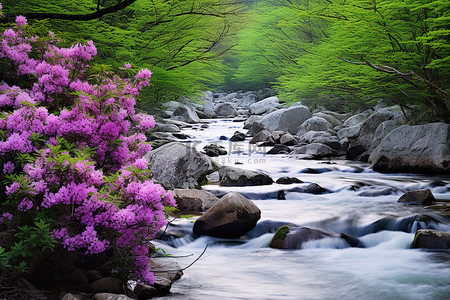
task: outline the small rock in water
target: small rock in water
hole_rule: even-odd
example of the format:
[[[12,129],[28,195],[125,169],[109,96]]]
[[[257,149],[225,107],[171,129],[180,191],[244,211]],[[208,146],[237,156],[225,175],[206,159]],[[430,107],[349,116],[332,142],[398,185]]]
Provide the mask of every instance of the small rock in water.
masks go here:
[[[98,293],[94,295],[93,300],[133,300],[133,298],[131,298],[123,294],[102,293]]]
[[[230,141],[234,141],[232,142],[239,141],[244,141],[246,136],[244,135],[246,134],[238,131],[236,131],[232,137],[231,136]]]
[[[279,190],[277,193],[277,199],[280,200],[286,200],[285,193],[283,190]]]
[[[413,241],[412,248],[440,249],[450,249],[450,234],[443,232],[431,229],[419,229],[416,233]]]
[[[268,247],[279,249],[301,249],[303,243],[312,240],[317,240],[328,237],[333,237],[329,234],[319,230],[313,229],[306,227],[300,227],[292,225],[285,225],[278,229]]]
[[[155,287],[147,285],[143,285],[139,284],[134,288],[134,292],[138,298],[138,300],[143,300],[150,299],[156,296],[158,293],[157,289]]]
[[[278,144],[267,152],[267,154],[288,154],[292,151],[291,150],[288,146],[280,144]]]
[[[225,136],[220,136],[219,139],[222,140],[229,140],[229,138]]]
[[[349,160],[353,160],[364,153],[366,151],[364,147],[361,145],[356,145],[354,146],[353,146],[348,149],[347,150],[346,159]]]
[[[275,181],[277,182],[275,183],[282,184],[289,184],[298,183],[302,183],[304,182],[295,177],[291,177],[283,176],[285,177],[281,177]]]
[[[215,144],[210,144],[203,147],[203,150],[205,154],[211,157],[216,157],[220,155],[225,155],[228,153],[223,146],[222,146]]]
[[[429,205],[436,201],[436,200],[432,193],[429,189],[423,189],[421,190],[409,191],[399,198],[398,202],[400,202],[408,204],[414,204]]]
[[[176,137],[174,138],[183,139],[189,139],[190,137],[189,135],[178,133],[172,133],[172,136]]]
[[[269,185],[273,183],[272,178],[266,174],[259,172],[247,170],[231,167],[226,166],[222,166],[219,170],[220,184],[222,186],[248,186],[265,185]]]

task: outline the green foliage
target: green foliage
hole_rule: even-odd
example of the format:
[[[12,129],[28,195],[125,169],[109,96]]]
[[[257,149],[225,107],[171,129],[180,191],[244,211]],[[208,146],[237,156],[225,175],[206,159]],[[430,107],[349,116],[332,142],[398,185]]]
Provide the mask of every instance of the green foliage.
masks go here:
[[[117,68],[123,66],[123,61],[151,69],[154,74],[151,85],[141,93],[141,100],[148,101],[176,100],[181,95],[189,96],[205,89],[210,85],[223,83],[224,67],[221,56],[234,45],[233,36],[241,26],[242,21],[240,17],[242,5],[239,1],[217,0],[183,1],[153,1],[137,0],[135,3],[122,10],[91,21],[78,21],[50,20],[46,23],[49,29],[53,30],[67,42],[93,40],[98,50],[95,62]],[[8,14],[30,12],[62,13],[67,14],[84,14],[91,13],[97,9],[97,1],[87,0],[74,1],[24,0],[5,0],[2,5]],[[101,1],[101,7],[113,5],[117,1]]]

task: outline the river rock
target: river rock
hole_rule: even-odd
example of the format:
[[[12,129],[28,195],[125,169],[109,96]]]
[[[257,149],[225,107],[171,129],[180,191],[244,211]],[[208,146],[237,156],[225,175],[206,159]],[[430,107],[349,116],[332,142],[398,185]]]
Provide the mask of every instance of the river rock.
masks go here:
[[[255,144],[259,142],[264,142],[269,140],[269,137],[271,137],[271,135],[270,131],[266,130],[262,130],[260,131],[254,135],[250,142],[251,144]]]
[[[298,183],[302,183],[304,182],[295,177],[291,177],[285,176],[284,177],[280,177],[280,178],[276,180],[276,183],[281,184],[289,184]]]
[[[282,135],[279,140],[279,143],[288,146],[293,146],[297,144],[298,143],[296,138],[292,135],[290,133],[286,133]]]
[[[178,280],[183,276],[183,271],[177,262],[175,262],[164,257],[159,258],[149,258],[149,264],[152,271],[155,275],[155,281],[154,285],[160,294],[168,293],[174,281]]]
[[[182,212],[188,211],[191,212],[200,212],[205,211],[217,202],[219,199],[211,193],[207,191],[194,189],[174,189],[173,192],[177,205],[177,208]]]
[[[421,190],[409,191],[407,192],[399,198],[398,202],[400,202],[408,204],[415,204],[430,205],[434,202],[436,201],[436,200],[430,189],[423,189]]]
[[[92,299],[95,300],[135,300],[123,294],[102,293],[101,293],[98,293],[94,295]]]
[[[346,159],[349,160],[354,160],[359,156],[363,154],[366,150],[363,145],[355,145],[348,148],[346,154]]]
[[[402,116],[401,112],[398,107],[387,107],[389,108],[384,108],[377,111],[368,118],[362,123],[358,138],[357,139],[358,143],[362,145],[367,149],[372,149],[372,142],[375,136],[375,133],[379,125],[388,120],[396,119],[399,120]]]
[[[141,284],[137,284],[134,289],[134,293],[136,294],[138,300],[145,300],[150,299],[158,295],[158,291],[155,287],[147,285]]]
[[[69,293],[65,293],[63,297],[62,296],[61,300],[82,300],[83,298],[82,296]]]
[[[236,131],[232,137],[231,136],[230,141],[236,142],[237,141],[244,141],[246,137],[245,133],[244,133],[237,131]]]
[[[401,172],[434,173],[450,173],[450,125],[443,123],[429,123],[431,124],[410,126],[411,125],[403,125],[395,129],[386,135],[381,142],[370,155],[369,160],[373,165],[373,169],[380,172]]]
[[[295,106],[285,109],[281,109],[268,114],[258,121],[253,124],[252,128],[254,133],[259,132],[259,128],[268,130],[269,132],[278,131],[288,132],[292,134],[296,134],[301,124],[307,120],[312,116],[309,110],[306,106]]]
[[[198,123],[200,120],[197,115],[192,109],[185,105],[181,105],[173,112],[173,116],[176,117],[182,117],[178,120],[189,123]]]
[[[263,114],[272,112],[284,106],[279,103],[278,97],[274,96],[262,100],[251,105],[250,106],[249,108],[252,115],[261,115]]]
[[[360,113],[352,116],[345,120],[345,121],[343,124],[343,126],[348,127],[354,126],[360,124],[361,124],[370,116],[370,112],[369,111],[365,111],[365,112]]]
[[[279,249],[301,249],[303,243],[312,240],[316,240],[328,237],[332,237],[332,235],[319,230],[313,229],[306,227],[299,227],[292,225],[286,225],[279,228],[270,242],[269,247]]]
[[[262,117],[258,115],[251,115],[244,123],[244,127],[242,128],[246,129],[250,129],[252,126],[254,122],[259,121]]]
[[[187,189],[197,187],[199,179],[212,171],[213,169],[212,163],[209,157],[199,152],[194,147],[189,147],[181,143],[173,142],[149,152],[143,157],[151,164],[150,169],[153,175],[153,180],[161,184],[168,189],[181,188]]]
[[[111,277],[107,277],[96,280],[89,285],[91,291],[95,293],[100,293],[104,292],[108,293],[119,294],[123,292],[123,287],[122,282],[120,279]]]
[[[378,146],[383,138],[390,132],[401,125],[397,119],[392,119],[394,120],[388,120],[381,123],[377,128],[375,132],[374,137],[371,144],[371,149],[372,149]]]
[[[220,155],[225,155],[228,153],[223,146],[215,144],[209,144],[203,147],[203,149],[204,153],[210,157],[216,157]]]
[[[216,112],[217,116],[230,117],[234,117],[238,115],[237,109],[236,108],[233,104],[229,103],[220,103],[215,109],[215,114]]]
[[[343,125],[343,124],[342,120],[335,117],[335,115],[330,112],[326,111],[322,112],[319,112],[314,114],[314,116],[322,118],[329,122],[332,126],[338,126]]]
[[[267,154],[288,154],[292,151],[291,150],[288,146],[281,144],[276,144],[273,148],[268,151]]]
[[[450,234],[443,232],[431,229],[419,229],[416,233],[412,244],[412,248],[440,249],[444,249],[446,250],[450,249]]]
[[[167,124],[157,123],[155,127],[152,131],[155,132],[180,132],[180,128],[174,124],[170,124],[170,123]]]
[[[310,155],[317,159],[319,159],[329,157],[337,156],[337,151],[328,146],[324,144],[318,143],[312,143],[310,144],[293,148],[293,153],[296,154],[305,154]]]
[[[306,133],[310,131],[326,131],[333,128],[332,124],[330,123],[325,119],[320,117],[315,116],[306,120],[299,126],[298,131],[294,133],[295,135],[300,137],[301,136]]]
[[[306,144],[313,143],[318,143],[325,144],[329,143],[338,142],[338,141],[337,137],[333,135],[329,132],[321,131],[309,131],[297,138],[299,143],[308,143]]]
[[[238,238],[254,228],[261,215],[261,212],[255,204],[240,194],[235,192],[231,192],[222,197],[222,198],[195,222],[193,230],[196,235],[207,235],[220,238]]]
[[[219,170],[220,186],[248,186],[265,185],[269,185],[273,183],[273,180],[266,174],[260,172],[247,170],[231,167],[226,166],[222,166]]]

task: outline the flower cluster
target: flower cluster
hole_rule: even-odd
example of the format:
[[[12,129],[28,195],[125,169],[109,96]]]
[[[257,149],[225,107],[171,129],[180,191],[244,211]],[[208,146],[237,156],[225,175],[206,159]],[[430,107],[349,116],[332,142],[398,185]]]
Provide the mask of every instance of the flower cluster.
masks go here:
[[[53,238],[69,251],[82,250],[87,254],[102,253],[112,246],[128,249],[135,259],[137,280],[152,284],[153,278],[148,265],[149,242],[166,223],[164,211],[165,206],[176,206],[172,194],[151,181],[147,163],[142,157],[150,149],[144,133],[155,125],[153,117],[143,114],[136,114],[134,108],[139,91],[150,82],[151,72],[147,69],[142,70],[132,79],[122,78],[112,73],[97,76],[94,82],[87,79],[86,72],[90,61],[97,51],[92,41],[82,44],[78,43],[68,48],[59,48],[53,33],[49,32],[49,38],[44,39],[28,34],[26,18],[19,16],[16,20],[16,26],[3,32],[0,38],[0,58],[12,69],[11,78],[21,78],[28,83],[21,86],[13,80],[0,82],[0,133],[0,166],[10,183],[5,188],[3,196],[16,203],[15,209],[3,213],[0,222],[17,214],[51,211],[58,216],[53,222]],[[124,67],[128,69],[132,66],[127,63]],[[4,204],[1,208],[6,211]]]

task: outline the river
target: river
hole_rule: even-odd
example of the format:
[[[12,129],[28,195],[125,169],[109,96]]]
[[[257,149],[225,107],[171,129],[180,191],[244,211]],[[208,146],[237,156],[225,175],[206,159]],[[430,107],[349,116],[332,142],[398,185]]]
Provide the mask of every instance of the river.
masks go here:
[[[228,120],[212,120],[207,129],[197,127],[183,130],[190,137],[188,143],[200,150],[208,143],[217,143],[226,147],[229,154],[215,159],[218,163],[247,169],[264,171],[274,179],[284,176],[292,176],[303,180],[304,184],[245,187],[221,187],[217,185],[207,185],[202,188],[218,193],[232,191],[238,191],[250,198],[261,210],[261,219],[256,227],[248,236],[235,240],[224,240],[208,237],[195,238],[190,235],[167,242],[156,242],[156,246],[173,255],[182,267],[187,266],[208,247],[201,258],[184,271],[184,276],[173,284],[170,295],[161,298],[187,300],[212,299],[382,299],[450,299],[450,253],[410,249],[417,228],[431,228],[450,233],[450,218],[438,210],[416,206],[410,206],[397,203],[398,198],[406,191],[429,187],[437,199],[442,200],[438,205],[447,205],[450,198],[450,177],[409,174],[383,174],[372,171],[368,164],[338,160],[322,161],[298,159],[287,155],[266,155],[264,150],[244,142],[232,142],[221,140],[220,136],[231,137],[236,130],[243,132],[243,122],[232,122]],[[343,232],[358,237],[364,244],[366,248],[352,248],[340,239],[330,238],[307,242],[301,250],[282,250],[269,248],[268,245],[278,225],[291,223],[337,233]],[[278,200],[269,193],[289,189],[315,182],[330,192],[320,195],[292,192],[285,192],[286,200]],[[169,229],[190,232],[195,218],[183,218],[173,222]]]

